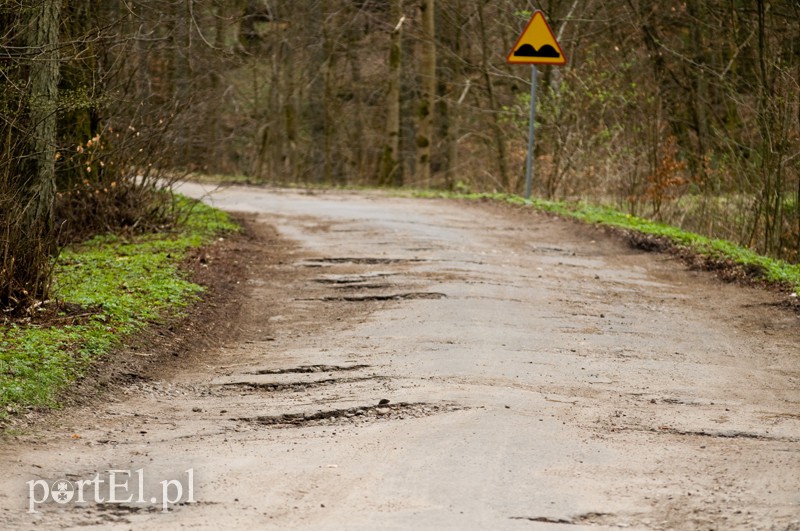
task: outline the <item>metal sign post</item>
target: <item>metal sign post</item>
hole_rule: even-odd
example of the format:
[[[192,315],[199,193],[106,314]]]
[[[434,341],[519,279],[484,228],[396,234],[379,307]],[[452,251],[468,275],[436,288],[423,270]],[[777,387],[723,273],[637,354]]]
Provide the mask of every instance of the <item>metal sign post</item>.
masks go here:
[[[535,11],[516,43],[507,57],[507,62],[511,64],[531,64],[531,92],[528,147],[526,166],[524,198],[530,199],[532,192],[533,169],[534,159],[537,80],[537,64],[563,66],[567,61],[565,56],[542,12]]]
[[[530,199],[532,192],[532,184],[535,138],[536,99],[537,83],[537,69],[536,65],[531,65],[531,90],[529,124],[528,153],[527,154],[524,197]]]

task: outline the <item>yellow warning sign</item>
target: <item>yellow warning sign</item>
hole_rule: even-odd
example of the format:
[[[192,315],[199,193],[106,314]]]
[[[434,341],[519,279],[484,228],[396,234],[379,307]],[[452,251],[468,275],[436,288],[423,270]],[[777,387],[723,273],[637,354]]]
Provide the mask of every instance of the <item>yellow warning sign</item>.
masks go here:
[[[513,48],[507,57],[507,62],[515,64],[565,65],[567,61],[565,56],[542,12],[537,10],[533,15]]]

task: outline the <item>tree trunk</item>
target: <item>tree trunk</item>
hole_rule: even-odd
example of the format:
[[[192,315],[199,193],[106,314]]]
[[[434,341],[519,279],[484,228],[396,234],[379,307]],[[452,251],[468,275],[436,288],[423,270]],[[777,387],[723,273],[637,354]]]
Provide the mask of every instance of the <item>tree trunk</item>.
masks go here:
[[[343,128],[346,132],[343,139],[352,148],[352,154],[349,158],[349,166],[344,170],[340,167],[338,177],[342,183],[346,185],[349,175],[353,175],[360,180],[367,175],[374,175],[375,171],[374,158],[369,156],[368,147],[371,141],[367,132],[367,124],[366,117],[369,116],[365,107],[364,88],[366,84],[362,69],[362,59],[359,55],[358,46],[365,34],[361,25],[354,22],[359,14],[351,7],[343,12],[348,19],[342,21],[342,25],[346,28],[343,37],[345,44],[344,54],[349,64],[351,75],[350,90],[352,94],[352,99],[344,113],[353,115],[352,124]],[[342,104],[340,100],[340,109]]]
[[[333,75],[336,64],[335,38],[331,33],[332,29],[327,24],[323,24],[323,52],[325,59],[323,63],[323,84],[324,90],[322,110],[323,121],[324,155],[323,182],[328,185],[334,184],[335,177],[334,164],[333,142],[336,131],[334,123],[334,98]]]
[[[33,11],[27,37],[27,44],[36,55],[31,62],[30,71],[30,119],[32,126],[32,142],[35,173],[28,187],[28,202],[26,206],[25,219],[30,238],[47,238],[53,226],[53,213],[55,194],[56,116],[58,85],[60,76],[58,46],[58,37],[60,17],[60,0],[42,0]]]
[[[499,110],[492,79],[489,72],[488,47],[488,42],[483,10],[485,5],[481,3],[478,8],[478,13],[481,37],[482,74],[485,82],[489,100],[489,106],[492,116],[492,122],[491,127],[497,153],[497,158],[500,175],[500,183],[503,191],[510,192],[510,186],[507,165],[506,149],[502,129],[500,125]]]
[[[400,91],[402,60],[402,28],[404,21],[402,0],[392,0],[391,22],[397,22],[392,33],[388,60],[389,76],[389,81],[387,97],[386,137],[382,153],[379,180],[380,184],[384,186],[395,184],[399,186],[402,185],[402,174],[400,162],[400,108],[401,104]]]
[[[436,54],[435,31],[434,0],[422,0],[421,4],[423,41],[421,48],[421,83],[420,98],[418,108],[418,127],[416,144],[417,150],[417,180],[420,185],[427,187],[431,185],[431,153],[433,141],[433,123],[436,89]]]
[[[461,79],[463,51],[461,45],[461,34],[466,21],[462,14],[467,11],[461,1],[450,2],[449,11],[445,11],[443,3],[439,4],[438,30],[439,40],[439,62],[437,75],[439,100],[436,110],[439,123],[438,134],[442,147],[440,158],[441,163],[435,166],[443,174],[446,188],[452,190],[456,187],[457,144],[459,109],[457,103],[459,96],[457,87]]]
[[[304,118],[309,130],[306,164],[310,166],[302,175],[311,175],[311,181],[318,184],[326,181],[327,149],[327,110],[325,109],[326,99],[328,59],[326,55],[330,42],[326,21],[328,11],[326,1],[318,0],[308,4],[308,27],[315,28],[313,39],[309,44],[311,48],[309,59],[306,64],[307,69],[306,74],[310,79],[308,86],[309,92],[306,101],[303,106]]]

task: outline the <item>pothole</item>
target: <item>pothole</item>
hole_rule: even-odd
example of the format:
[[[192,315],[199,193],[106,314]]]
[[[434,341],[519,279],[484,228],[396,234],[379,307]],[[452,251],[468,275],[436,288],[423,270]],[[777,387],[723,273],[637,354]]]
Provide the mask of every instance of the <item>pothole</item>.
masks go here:
[[[329,296],[313,299],[299,299],[302,300],[317,300],[329,302],[352,302],[375,301],[408,300],[433,299],[442,299],[447,297],[447,294],[436,292],[411,292],[407,293],[384,294],[378,295],[353,295]]]
[[[302,374],[328,372],[351,371],[365,369],[371,367],[370,365],[361,364],[349,365],[328,365],[320,364],[318,365],[303,365],[291,368],[269,369],[260,369],[251,373],[256,375],[297,374]]]
[[[553,255],[576,256],[576,252],[569,250],[557,247],[543,246],[532,246],[531,251],[538,254]]]
[[[690,436],[705,437],[727,439],[750,439],[766,441],[799,442],[800,439],[789,437],[775,436],[764,434],[734,430],[719,431],[691,430],[683,430],[664,426],[647,429],[646,431],[662,434],[682,436]]]
[[[373,273],[369,274],[349,275],[328,275],[313,280],[318,283],[340,285],[356,284],[373,281],[394,275],[391,273]]]
[[[543,523],[557,524],[568,525],[577,525],[570,519],[551,517],[541,516],[537,517],[519,516],[510,517],[511,520],[523,520],[532,522]]]
[[[314,267],[314,264],[342,264],[347,263],[372,265],[387,264],[410,263],[418,263],[427,261],[423,259],[388,258],[354,257],[330,257],[326,258],[309,259],[304,262]]]
[[[652,404],[680,405],[699,406],[704,405],[696,401],[687,400],[678,398],[666,397],[660,397],[658,398],[651,398],[649,402]]]
[[[653,433],[661,435],[684,437],[700,437],[716,439],[746,439],[764,441],[784,442],[795,443],[800,442],[800,438],[795,437],[737,430],[707,430],[703,429],[693,430],[686,430],[665,425],[654,427],[635,425],[626,425],[614,424],[608,427],[602,428],[602,432],[638,432]]]
[[[371,283],[373,284],[365,283],[360,283],[356,284],[339,284],[334,286],[334,289],[341,290],[361,290],[382,289],[386,289],[391,288],[392,285],[387,283]]]
[[[330,378],[326,379],[302,382],[236,382],[221,384],[220,387],[231,389],[235,389],[270,392],[291,391],[298,392],[319,387],[339,384],[356,383],[365,381],[386,379],[385,377],[373,376],[368,377],[348,378]]]
[[[154,504],[138,506],[120,503],[111,504],[109,503],[98,503],[93,506],[89,506],[96,512],[109,514],[117,516],[125,516],[138,513],[151,513],[161,510],[161,506]]]
[[[400,402],[395,404],[391,403],[329,410],[312,413],[295,413],[267,416],[243,417],[230,419],[239,422],[244,422],[264,426],[287,427],[312,426],[349,423],[357,424],[387,420],[400,420],[410,418],[419,418],[462,409],[452,404],[437,404]]]
[[[513,516],[509,518],[512,520],[521,520],[540,523],[546,523],[564,525],[569,525],[573,526],[591,524],[600,524],[608,520],[609,517],[615,516],[609,513],[595,512],[590,512],[570,518],[553,517],[545,516]]]

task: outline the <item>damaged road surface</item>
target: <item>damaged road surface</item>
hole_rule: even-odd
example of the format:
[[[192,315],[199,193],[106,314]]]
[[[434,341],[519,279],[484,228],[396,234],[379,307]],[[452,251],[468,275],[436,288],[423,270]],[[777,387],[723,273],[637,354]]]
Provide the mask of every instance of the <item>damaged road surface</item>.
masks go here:
[[[495,205],[397,198],[375,193],[308,193],[232,187],[216,191],[189,184],[181,190],[225,209],[247,213],[252,227],[275,227],[284,246],[262,250],[273,258],[252,265],[238,282],[244,295],[218,326],[233,330],[217,343],[200,344],[187,356],[175,358],[178,369],[135,380],[89,407],[71,409],[44,428],[7,437],[0,452],[0,528],[84,528],[417,529],[737,529],[800,530],[800,325],[797,314],[778,306],[780,295],[721,283],[709,274],[691,271],[671,257],[639,251],[600,230],[528,211]],[[45,501],[45,487],[59,493],[72,492],[69,502]],[[47,480],[35,485],[32,505],[28,481]],[[117,471],[110,493],[108,469]]]

